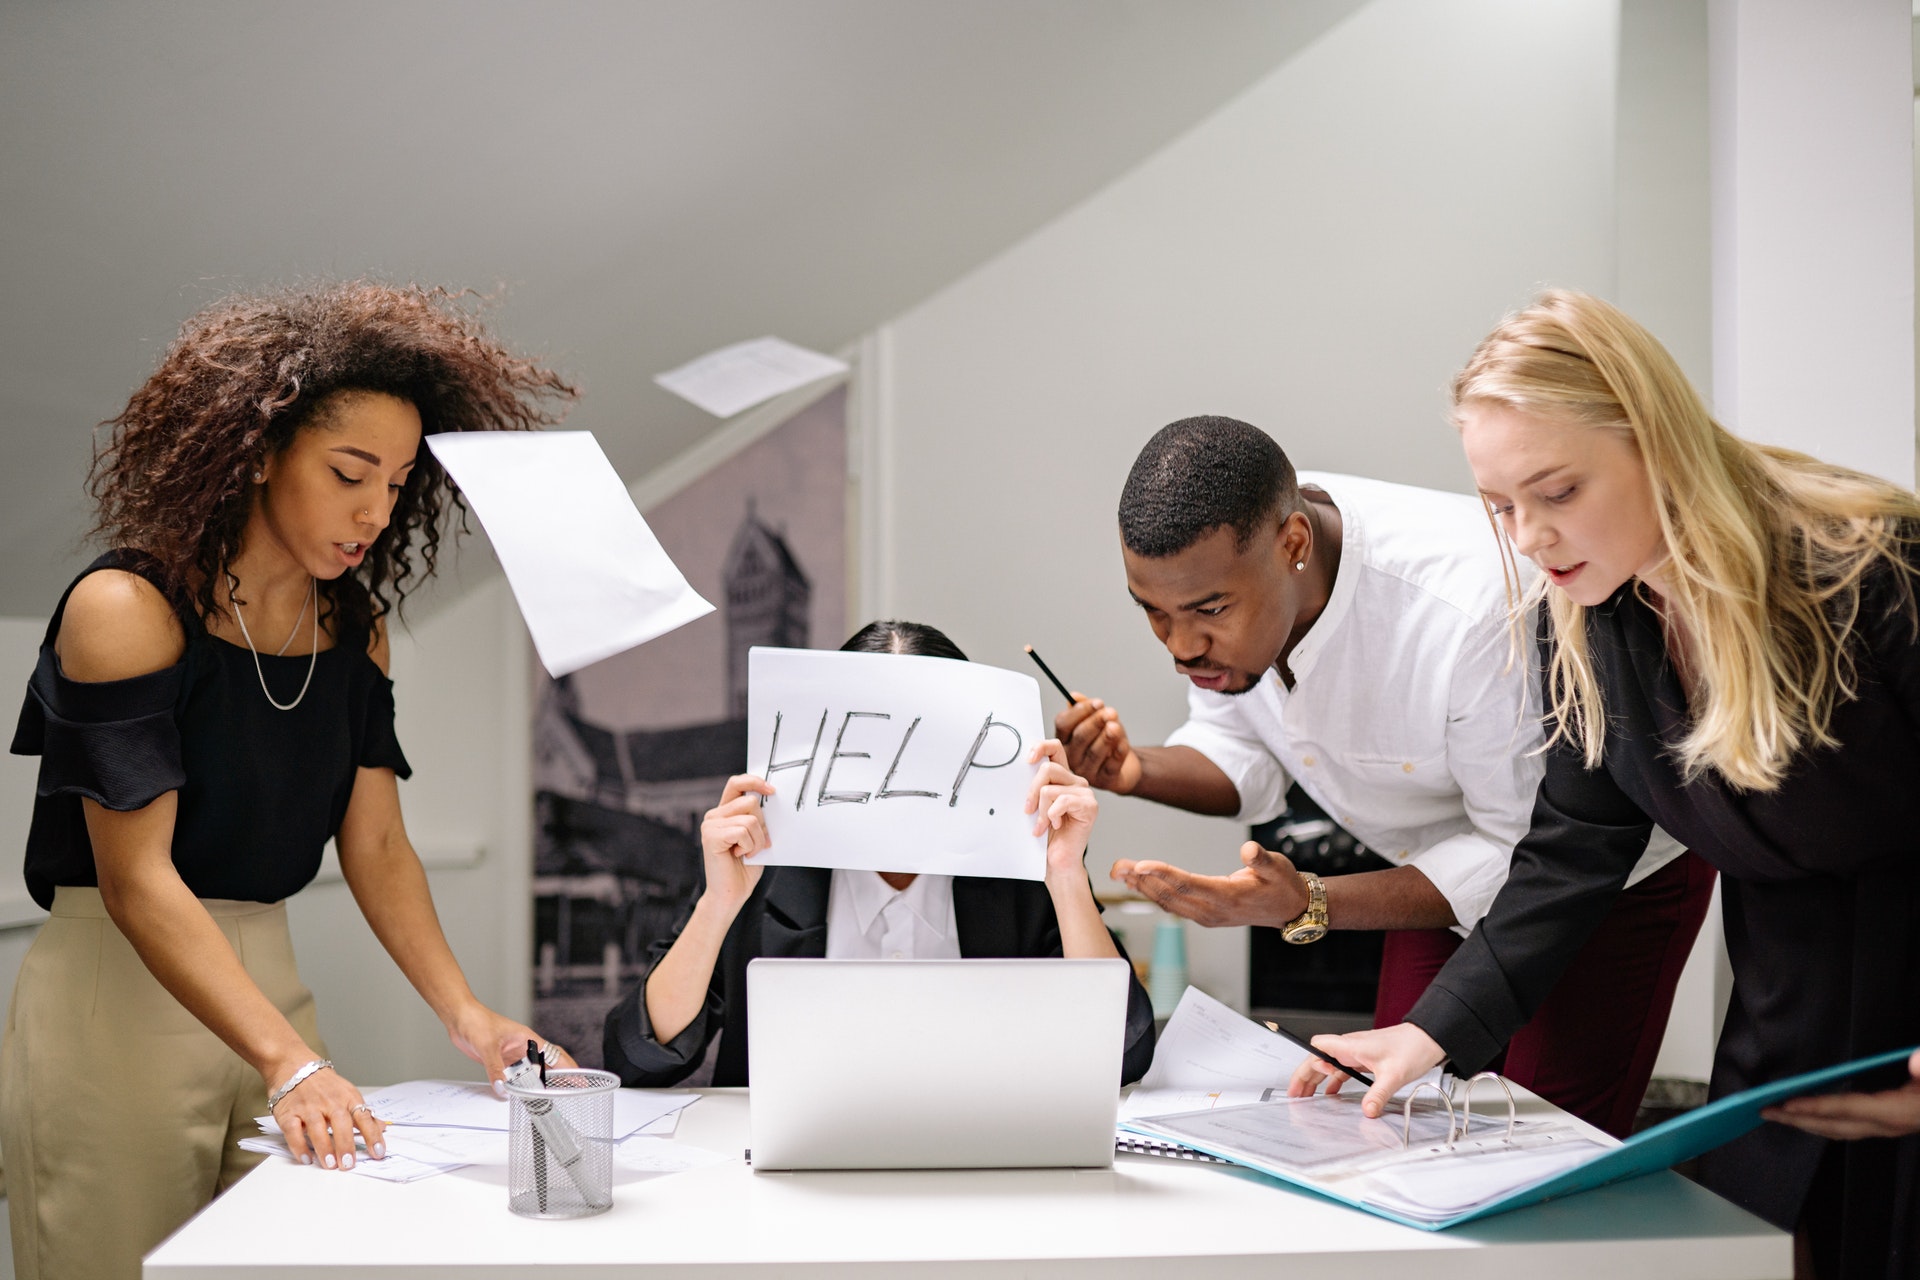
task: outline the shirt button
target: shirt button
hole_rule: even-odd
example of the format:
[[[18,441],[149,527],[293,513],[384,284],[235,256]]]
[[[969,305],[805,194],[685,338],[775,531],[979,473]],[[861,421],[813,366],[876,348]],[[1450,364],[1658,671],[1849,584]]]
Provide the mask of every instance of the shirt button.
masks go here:
[[[1411,763],[1403,763],[1402,768],[1405,773],[1411,773],[1415,771],[1415,766]]]
[[[1303,764],[1307,767],[1314,767],[1317,762],[1315,757],[1306,755],[1303,759]]]

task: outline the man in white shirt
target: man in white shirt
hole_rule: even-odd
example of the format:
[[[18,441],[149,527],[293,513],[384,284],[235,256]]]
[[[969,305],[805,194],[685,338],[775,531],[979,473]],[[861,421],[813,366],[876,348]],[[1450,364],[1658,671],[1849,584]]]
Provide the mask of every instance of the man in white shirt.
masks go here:
[[[1543,736],[1527,651],[1512,624],[1509,583],[1483,506],[1474,498],[1343,476],[1296,476],[1280,448],[1260,430],[1228,418],[1177,421],[1154,436],[1137,459],[1120,501],[1120,525],[1129,591],[1189,682],[1189,720],[1160,747],[1132,747],[1116,711],[1097,699],[1076,701],[1055,722],[1073,769],[1098,787],[1255,824],[1279,815],[1292,781],[1393,867],[1326,879],[1300,875],[1283,855],[1246,843],[1239,873],[1199,876],[1159,861],[1117,862],[1112,875],[1171,911],[1205,925],[1266,924],[1304,945],[1332,928],[1389,930],[1376,1018],[1396,1022],[1499,893],[1514,845],[1527,831],[1543,765],[1537,753]],[[1649,1078],[1675,985],[1711,895],[1712,871],[1663,836],[1650,845],[1616,910],[1508,1056],[1507,1074],[1611,1131],[1625,1133]]]

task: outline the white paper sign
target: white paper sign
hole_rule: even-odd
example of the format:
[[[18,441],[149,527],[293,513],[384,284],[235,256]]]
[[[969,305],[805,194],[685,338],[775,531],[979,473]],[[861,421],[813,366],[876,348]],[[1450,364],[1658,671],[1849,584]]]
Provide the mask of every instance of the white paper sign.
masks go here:
[[[1038,689],[1032,677],[983,665],[944,658],[754,647],[749,654],[748,771],[767,779],[777,790],[763,805],[772,847],[751,860],[756,863],[1043,880],[1046,837],[1032,834],[1035,818],[1023,809],[1037,767],[1025,761],[1043,738]]]
[[[716,416],[726,419],[780,394],[847,370],[847,363],[771,336],[720,348],[685,365],[654,377],[657,384]]]
[[[428,435],[429,446],[463,492],[486,531],[501,562],[545,668],[558,678],[652,639],[714,610],[693,590],[660,545],[593,436],[587,432],[458,432]]]

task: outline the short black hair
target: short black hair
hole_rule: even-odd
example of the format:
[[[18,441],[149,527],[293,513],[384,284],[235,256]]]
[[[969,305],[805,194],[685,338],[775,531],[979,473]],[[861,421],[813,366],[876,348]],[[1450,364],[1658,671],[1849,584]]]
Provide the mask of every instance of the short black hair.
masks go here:
[[[871,622],[858,631],[841,646],[841,651],[915,655],[967,661],[967,657],[952,640],[939,630],[925,624],[894,620]]]
[[[1297,506],[1299,490],[1293,466],[1276,442],[1260,429],[1229,417],[1208,415],[1181,419],[1159,430],[1137,456],[1123,489],[1118,512],[1123,545],[1138,556],[1163,557],[1183,551],[1214,529],[1227,526],[1235,530],[1238,548],[1244,549],[1262,524],[1276,512],[1289,513]]]

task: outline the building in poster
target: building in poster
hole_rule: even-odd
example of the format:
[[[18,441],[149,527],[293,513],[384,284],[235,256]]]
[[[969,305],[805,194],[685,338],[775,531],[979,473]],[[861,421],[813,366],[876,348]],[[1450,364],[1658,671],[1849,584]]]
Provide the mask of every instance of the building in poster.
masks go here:
[[[713,658],[725,672],[727,720],[667,729],[615,730],[597,723],[584,712],[573,676],[551,681],[540,697],[535,728],[536,832],[534,878],[537,1020],[584,1062],[598,1055],[597,1024],[607,1005],[642,973],[652,941],[667,935],[700,886],[701,864],[698,830],[702,816],[746,760],[747,654],[754,645],[807,647],[811,582],[781,532],[758,519],[751,503],[725,557],[725,648]],[[578,1023],[578,1031],[562,1032],[555,1023]]]

